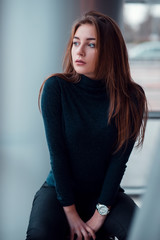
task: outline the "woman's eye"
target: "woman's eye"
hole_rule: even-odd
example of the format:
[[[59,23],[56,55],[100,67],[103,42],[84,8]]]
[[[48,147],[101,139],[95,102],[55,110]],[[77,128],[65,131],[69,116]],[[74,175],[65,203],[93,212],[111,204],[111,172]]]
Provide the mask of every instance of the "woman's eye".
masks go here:
[[[90,43],[89,45],[91,48],[95,48],[95,44],[94,43]]]
[[[80,44],[77,42],[73,42],[73,45],[78,46]]]

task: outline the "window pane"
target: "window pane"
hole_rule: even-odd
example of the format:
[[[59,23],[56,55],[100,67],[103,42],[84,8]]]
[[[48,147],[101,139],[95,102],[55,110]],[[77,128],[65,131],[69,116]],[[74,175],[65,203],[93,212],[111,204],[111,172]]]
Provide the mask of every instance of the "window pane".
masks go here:
[[[146,93],[148,101],[150,111],[160,111],[160,4],[151,4],[143,3],[145,4],[135,3],[126,3],[124,7],[124,35],[128,50],[129,54],[129,58],[131,70],[132,78],[143,87]]]

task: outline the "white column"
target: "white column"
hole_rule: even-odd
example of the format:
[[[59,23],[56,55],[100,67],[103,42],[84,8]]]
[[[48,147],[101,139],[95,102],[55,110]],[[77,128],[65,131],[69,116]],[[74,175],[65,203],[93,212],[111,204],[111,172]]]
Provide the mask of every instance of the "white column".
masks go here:
[[[44,133],[44,129],[41,116],[38,109],[38,95],[39,89],[44,79],[52,73],[61,72],[61,64],[66,44],[67,43],[72,23],[80,14],[80,7],[79,2],[72,0],[11,0],[1,0],[1,50],[1,65],[0,110],[1,115],[0,134],[0,150],[3,154],[0,165],[1,189],[0,196],[1,222],[0,231],[1,239],[10,240],[16,239],[17,240],[25,239],[25,232],[27,227],[33,196],[47,176],[49,169],[49,156]]]

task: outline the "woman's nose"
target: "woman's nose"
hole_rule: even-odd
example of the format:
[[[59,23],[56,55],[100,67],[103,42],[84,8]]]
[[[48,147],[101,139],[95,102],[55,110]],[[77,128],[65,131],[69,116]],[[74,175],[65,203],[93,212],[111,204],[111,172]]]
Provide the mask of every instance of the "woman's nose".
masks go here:
[[[81,56],[84,56],[85,54],[85,50],[83,46],[81,45],[80,45],[77,50],[77,54]]]

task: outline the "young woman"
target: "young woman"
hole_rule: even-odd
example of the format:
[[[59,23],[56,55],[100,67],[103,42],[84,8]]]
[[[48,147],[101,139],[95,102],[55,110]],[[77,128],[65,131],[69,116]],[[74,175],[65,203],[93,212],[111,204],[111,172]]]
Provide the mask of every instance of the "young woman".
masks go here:
[[[54,74],[44,81],[40,90],[41,102],[41,107],[47,141],[50,154],[51,170],[45,182],[35,196],[31,213],[27,235],[27,239],[56,240],[74,239],[74,236],[77,240],[102,239],[107,235],[116,236],[119,240],[126,239],[136,205],[130,197],[126,195],[120,185],[126,166],[127,162],[136,140],[139,145],[143,143],[146,123],[147,105],[145,94],[141,87],[131,79],[126,47],[121,33],[116,23],[109,17],[98,12],[90,11],[74,24],[65,57],[63,74]]]

